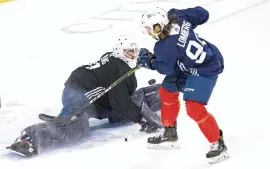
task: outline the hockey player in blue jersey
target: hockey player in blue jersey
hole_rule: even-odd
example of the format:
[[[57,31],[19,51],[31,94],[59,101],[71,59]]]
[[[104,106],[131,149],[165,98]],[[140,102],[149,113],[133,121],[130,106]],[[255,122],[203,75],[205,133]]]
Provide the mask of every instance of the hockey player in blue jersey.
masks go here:
[[[156,41],[153,54],[146,49],[141,49],[138,60],[138,64],[149,69],[156,70],[161,74],[166,75],[162,84],[159,90],[161,101],[161,111],[162,123],[164,126],[164,132],[160,135],[148,138],[148,142],[150,146],[158,147],[165,143],[174,144],[178,139],[176,125],[176,121],[180,108],[179,95],[179,91],[183,93],[187,114],[197,123],[200,129],[211,145],[210,150],[206,155],[210,162],[213,163],[228,158],[227,149],[223,139],[223,132],[219,127],[214,117],[207,111],[206,107],[216,83],[219,74],[223,72],[224,67],[224,63],[222,55],[217,47],[209,42],[199,37],[194,31],[196,27],[205,23],[209,17],[208,11],[201,7],[190,8],[181,10],[175,9],[171,9],[167,12],[161,8],[158,7],[153,10],[149,11],[142,15],[141,20],[141,26],[144,33],[153,37]]]

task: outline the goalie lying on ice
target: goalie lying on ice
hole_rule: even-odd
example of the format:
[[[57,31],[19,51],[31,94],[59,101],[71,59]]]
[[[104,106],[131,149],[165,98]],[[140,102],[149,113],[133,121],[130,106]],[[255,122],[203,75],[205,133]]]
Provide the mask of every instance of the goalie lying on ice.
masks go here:
[[[134,73],[132,74],[93,103],[87,107],[81,115],[75,120],[62,124],[55,124],[46,122],[35,124],[24,129],[21,136],[8,148],[15,152],[24,156],[29,156],[40,153],[44,150],[58,147],[66,144],[75,143],[91,134],[88,118],[102,119],[107,118],[111,124],[126,120],[139,124],[142,127],[140,131],[150,133],[162,127],[161,123],[160,116],[155,113],[160,110],[160,102],[158,92],[160,85],[158,84],[136,90],[137,86],[137,80]],[[136,65],[138,48],[136,43],[130,40],[128,36],[124,36],[119,38],[112,52],[108,52],[103,55],[100,60],[95,63],[81,66],[74,70],[65,83],[65,87],[62,94],[62,98],[63,108],[58,116],[68,116],[86,103],[100,91],[107,87]]]

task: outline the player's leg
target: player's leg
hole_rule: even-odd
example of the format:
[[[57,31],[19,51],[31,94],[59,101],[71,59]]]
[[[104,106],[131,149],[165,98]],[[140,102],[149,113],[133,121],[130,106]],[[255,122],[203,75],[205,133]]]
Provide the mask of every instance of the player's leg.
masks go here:
[[[33,155],[38,154],[46,150],[55,148],[67,144],[72,144],[76,142],[89,134],[90,130],[88,121],[88,117],[86,113],[83,113],[80,117],[73,121],[63,124],[55,124],[46,122],[33,125],[26,128],[22,131],[21,136],[16,139],[15,142],[8,148],[19,154],[25,156],[29,156]]]
[[[131,98],[132,98],[132,100],[137,106],[141,107],[143,103],[143,102],[147,102],[147,104],[151,107],[153,107],[153,111],[157,110],[156,111],[160,110],[160,106],[155,107],[155,104],[160,104],[159,93],[159,89],[161,85],[162,84],[154,84],[149,86],[140,88],[136,90]]]
[[[161,101],[159,95],[159,89],[161,86],[161,84],[157,84],[142,88],[143,89],[145,98],[144,99],[144,103],[142,109],[143,116],[146,118],[148,116],[150,116],[149,120],[153,119],[152,120],[155,124],[156,122],[157,127],[159,128],[163,127],[161,120],[161,111],[160,113],[161,107]],[[149,112],[151,111],[152,113]],[[150,111],[147,111],[148,110]]]
[[[154,84],[156,85],[152,85],[147,87],[141,88],[144,90],[145,96],[145,101],[151,110],[155,112],[161,110],[161,102],[159,94],[159,90],[161,86],[161,84]]]
[[[87,96],[89,93],[90,92],[83,89],[79,89],[65,88],[62,95],[62,101],[63,107],[59,115],[60,116],[65,116],[69,115],[75,111],[79,109],[89,102],[89,98]],[[92,104],[88,105],[88,107],[83,110],[82,111],[86,113],[88,115],[88,119],[89,118],[101,119],[108,118],[109,115],[112,114],[112,110],[108,108],[98,104],[95,102]]]
[[[219,159],[221,154],[223,158],[227,158],[227,148],[224,142],[223,138],[223,134],[218,125],[213,115],[208,112],[205,106],[208,102],[215,86],[218,77],[211,78],[199,76],[190,76],[187,78],[186,85],[184,91],[184,99],[186,102],[186,107],[187,113],[198,125],[201,131],[204,135],[211,145],[211,148],[205,157],[210,158],[215,158],[212,160],[216,160],[215,156]]]
[[[141,88],[135,91],[132,97],[131,98],[132,100],[141,112],[143,118],[142,120],[143,122],[141,131],[146,131],[147,133],[154,132],[159,129],[162,128],[161,119],[161,118],[158,111],[160,110],[160,102],[159,93],[158,95],[160,84],[155,84],[157,85],[153,85]]]
[[[81,116],[75,120],[64,124],[42,123],[36,124],[28,127],[24,130],[19,138],[15,140],[15,143],[10,146],[10,150],[11,149],[19,153],[27,156],[39,153],[43,150],[49,148],[57,147],[61,145],[71,143],[78,140],[87,135],[90,130],[88,121],[89,115],[86,110]],[[84,104],[87,99],[85,99],[84,92],[73,89],[69,89],[65,88],[63,92],[63,98],[62,96],[63,103],[63,107],[60,116],[68,115],[74,111],[78,109]]]
[[[59,115],[60,116],[67,116],[71,114],[75,111],[84,106],[89,100],[85,94],[87,93],[87,91],[83,89],[64,88],[62,95],[62,103],[63,107]],[[88,116],[95,118],[98,116],[95,108],[92,103],[83,111],[85,111],[90,115]]]
[[[168,148],[168,146],[172,148],[176,148],[179,146],[177,145],[173,145],[173,143],[170,143],[170,145],[167,145],[166,141],[167,142],[174,142],[178,140],[177,129],[176,120],[180,109],[179,92],[183,87],[185,83],[185,77],[177,74],[178,75],[170,76],[166,76],[159,90],[159,93],[161,101],[161,115],[162,123],[164,127],[164,131],[159,134],[159,135],[152,137],[148,138],[148,143],[153,144],[159,144],[158,146],[156,145],[149,145],[149,148]],[[159,143],[165,143],[164,146]]]
[[[94,102],[94,104],[93,102],[94,108],[95,110],[87,111],[91,114],[91,118],[95,118],[100,120],[103,119],[108,118],[108,120],[110,124],[114,124],[120,122],[126,121],[126,119],[122,117],[118,116],[118,114],[112,111],[112,109],[99,104]],[[93,117],[93,114],[97,116]],[[92,112],[97,112],[95,113]]]

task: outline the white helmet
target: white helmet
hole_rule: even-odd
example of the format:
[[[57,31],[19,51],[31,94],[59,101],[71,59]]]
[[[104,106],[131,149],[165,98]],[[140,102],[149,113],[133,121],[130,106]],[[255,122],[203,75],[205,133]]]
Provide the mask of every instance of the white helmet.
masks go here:
[[[141,16],[141,28],[143,32],[144,33],[153,37],[154,39],[159,40],[161,39],[158,36],[161,32],[163,29],[169,22],[167,11],[159,7],[157,7],[145,13]],[[154,30],[157,29],[159,30]]]
[[[113,49],[114,57],[119,58],[126,62],[129,66],[129,67],[133,68],[135,67],[137,63],[137,59],[139,51],[139,49],[137,43],[135,42],[135,38],[130,35],[121,35],[117,40],[117,41]]]

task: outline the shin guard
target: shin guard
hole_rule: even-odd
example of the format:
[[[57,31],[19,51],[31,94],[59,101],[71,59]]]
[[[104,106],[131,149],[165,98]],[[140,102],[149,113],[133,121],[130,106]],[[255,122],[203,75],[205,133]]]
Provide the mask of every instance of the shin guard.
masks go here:
[[[187,113],[192,119],[196,121],[200,129],[204,135],[210,143],[214,142],[218,140],[220,136],[219,133],[220,133],[218,125],[215,119],[206,109],[204,104],[196,101],[187,100],[189,101],[186,101],[186,105]]]
[[[162,124],[165,126],[174,126],[176,120],[178,115],[178,113],[180,109],[180,104],[178,96],[179,96],[179,91],[172,92],[167,90],[163,87],[161,86],[159,90],[160,97],[161,101],[161,112]]]

